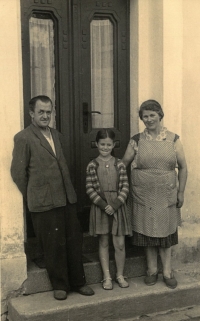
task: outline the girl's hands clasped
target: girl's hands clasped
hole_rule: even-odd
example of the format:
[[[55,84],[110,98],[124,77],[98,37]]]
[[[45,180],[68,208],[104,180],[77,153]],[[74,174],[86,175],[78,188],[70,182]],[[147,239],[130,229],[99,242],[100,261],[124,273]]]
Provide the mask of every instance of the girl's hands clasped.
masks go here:
[[[105,212],[109,215],[113,215],[115,211],[111,205],[107,205],[105,209]]]

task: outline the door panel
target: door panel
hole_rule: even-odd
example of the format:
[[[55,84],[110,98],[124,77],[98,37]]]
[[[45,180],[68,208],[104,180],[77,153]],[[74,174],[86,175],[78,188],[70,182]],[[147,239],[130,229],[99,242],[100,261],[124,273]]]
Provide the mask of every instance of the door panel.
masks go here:
[[[71,111],[73,105],[72,68],[72,48],[71,41],[72,37],[71,14],[71,1],[65,0],[21,0],[22,39],[23,78],[24,104],[24,126],[27,127],[30,123],[30,119],[28,105],[29,101],[33,96],[41,94],[50,96],[54,104],[55,112],[55,124],[50,124],[64,134],[66,138],[66,156],[70,169],[74,162],[73,153],[69,153],[69,149],[73,151],[74,142],[73,131],[73,114]],[[53,43],[49,47],[49,52],[51,52],[51,59],[48,58],[48,51],[46,55],[44,49],[47,43],[52,38]],[[44,32],[41,26],[48,23],[52,23],[52,29],[50,28]],[[37,48],[38,53],[35,60],[32,54],[36,52]],[[36,19],[35,25],[36,31],[31,26]],[[72,179],[76,178],[72,174]],[[47,62],[49,60],[49,68]],[[36,58],[39,57],[40,61]]]
[[[75,183],[74,166],[74,138],[73,134],[74,122],[73,106],[72,55],[72,30],[71,1],[65,0],[21,0],[21,17],[22,39],[22,51],[23,69],[24,127],[27,127],[30,123],[29,108],[28,103],[32,97],[40,94],[47,95],[52,99],[54,105],[55,113],[54,121],[49,126],[55,127],[65,135],[65,154],[69,168],[71,172],[71,176],[73,183]],[[26,208],[27,236],[29,237],[33,236],[33,229],[29,211]]]
[[[90,202],[85,193],[85,175],[86,167],[89,161],[98,156],[95,140],[97,132],[100,128],[112,128],[116,136],[116,147],[114,151],[115,156],[121,158],[123,155],[130,135],[129,126],[130,121],[129,98],[129,49],[128,44],[129,34],[128,1],[121,0],[109,1],[100,1],[84,0],[76,3],[75,7],[80,19],[78,24],[74,28],[79,37],[74,37],[74,50],[79,47],[79,55],[78,62],[74,67],[79,66],[79,107],[77,117],[79,114],[79,128],[76,134],[78,144],[77,157],[80,163],[80,176],[77,177],[77,189],[79,197],[79,211],[88,212]],[[79,33],[76,29],[79,28]]]

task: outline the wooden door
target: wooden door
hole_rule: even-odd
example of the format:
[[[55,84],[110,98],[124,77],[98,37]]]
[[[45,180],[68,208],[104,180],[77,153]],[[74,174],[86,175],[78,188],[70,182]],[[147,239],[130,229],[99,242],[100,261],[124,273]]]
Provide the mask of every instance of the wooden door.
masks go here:
[[[129,5],[128,1],[122,0],[104,1],[86,0],[78,1],[74,0],[73,5],[74,55],[74,71],[75,107],[76,131],[75,135],[76,139],[76,186],[79,199],[79,207],[80,217],[86,229],[87,229],[90,202],[85,193],[85,175],[86,167],[89,161],[98,155],[95,143],[95,139],[97,132],[100,128],[112,128],[116,135],[116,146],[114,150],[114,156],[121,158],[126,148],[130,133],[129,83]]]

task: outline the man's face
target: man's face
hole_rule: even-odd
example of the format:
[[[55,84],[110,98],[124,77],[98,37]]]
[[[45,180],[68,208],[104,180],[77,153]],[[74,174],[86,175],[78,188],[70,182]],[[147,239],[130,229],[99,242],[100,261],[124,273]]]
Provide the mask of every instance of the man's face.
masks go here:
[[[51,119],[52,107],[51,102],[43,102],[40,100],[39,99],[36,103],[34,111],[30,111],[30,116],[31,114],[33,124],[37,127],[44,129],[49,125]]]

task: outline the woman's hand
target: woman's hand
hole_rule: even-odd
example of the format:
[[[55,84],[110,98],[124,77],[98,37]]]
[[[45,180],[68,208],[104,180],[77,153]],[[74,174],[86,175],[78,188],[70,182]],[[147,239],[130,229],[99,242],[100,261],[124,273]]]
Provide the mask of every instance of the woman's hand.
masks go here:
[[[177,197],[177,202],[176,206],[177,208],[181,208],[184,202],[184,193],[182,192],[178,192]]]
[[[107,205],[105,209],[105,212],[109,215],[113,215],[115,211],[112,206],[108,205]]]
[[[135,156],[135,152],[134,148],[135,144],[137,146],[136,142],[135,141],[131,139],[129,142],[129,143],[125,152],[124,156],[122,160],[126,167],[132,162]]]

